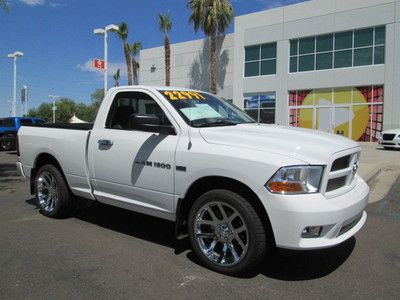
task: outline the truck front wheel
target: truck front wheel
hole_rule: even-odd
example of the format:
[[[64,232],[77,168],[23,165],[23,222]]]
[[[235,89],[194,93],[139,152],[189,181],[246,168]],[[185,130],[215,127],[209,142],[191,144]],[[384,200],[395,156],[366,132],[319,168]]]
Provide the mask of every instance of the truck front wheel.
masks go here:
[[[37,173],[35,180],[36,194],[37,205],[43,215],[54,218],[60,218],[68,216],[71,212],[73,207],[73,199],[66,182],[60,171],[54,166],[49,164],[41,167]]]
[[[240,195],[228,190],[217,189],[204,193],[193,205],[189,214],[188,228],[191,244],[195,253],[204,264],[215,271],[229,275],[238,275],[253,272],[265,256],[268,244],[265,229],[257,213],[247,200]]]

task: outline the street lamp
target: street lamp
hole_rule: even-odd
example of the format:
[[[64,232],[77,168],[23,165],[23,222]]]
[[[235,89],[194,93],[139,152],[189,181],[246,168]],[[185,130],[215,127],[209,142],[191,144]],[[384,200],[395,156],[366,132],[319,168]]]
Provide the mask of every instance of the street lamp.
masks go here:
[[[16,78],[17,74],[17,70],[16,63],[17,57],[22,57],[23,55],[23,53],[19,51],[17,51],[11,54],[8,54],[8,58],[14,59],[13,60],[14,71],[13,88],[13,95],[12,110],[12,114],[14,118],[16,115],[16,90],[17,80]]]
[[[104,36],[104,60],[105,64],[104,69],[104,95],[105,95],[107,91],[108,79],[108,53],[107,36],[107,32],[114,32],[119,30],[119,26],[112,24],[111,24],[102,29],[95,29],[93,34],[102,35]]]
[[[60,98],[60,96],[54,95],[49,95],[49,99],[50,97],[53,101],[53,105],[52,109],[53,113],[53,123],[55,123],[55,113],[57,109],[56,104],[55,106],[56,99]]]

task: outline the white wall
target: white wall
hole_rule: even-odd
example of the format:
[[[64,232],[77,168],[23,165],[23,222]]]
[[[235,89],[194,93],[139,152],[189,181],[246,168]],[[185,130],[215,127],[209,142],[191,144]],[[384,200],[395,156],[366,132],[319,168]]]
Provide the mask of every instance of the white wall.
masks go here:
[[[191,88],[208,91],[210,90],[210,44],[208,39],[201,39],[192,41],[174,44],[171,45],[171,86]],[[228,99],[232,99],[233,95],[233,34],[229,34],[223,37],[219,37],[217,43],[218,54],[217,85],[219,95]],[[165,85],[164,46],[150,49],[142,50],[140,54],[140,84],[149,85]],[[152,65],[155,65],[155,71],[151,72]]]
[[[293,90],[374,85],[384,85],[384,129],[400,127],[400,96],[398,95],[400,87],[400,0],[315,0],[241,16],[235,18],[235,33],[226,35],[219,43],[218,94],[228,99],[233,99],[236,105],[243,107],[243,95],[247,93],[268,92],[275,92],[277,100],[275,120],[277,124],[288,124],[288,91]],[[289,73],[289,43],[290,39],[367,27],[377,26],[386,24],[386,42],[385,65],[368,66],[307,72]],[[209,69],[210,61],[208,40],[195,40],[171,45],[171,85],[209,90]],[[244,46],[277,41],[277,75],[244,78]],[[140,51],[140,84],[165,85],[164,52],[163,46]],[[153,72],[149,71],[153,64],[157,69]]]

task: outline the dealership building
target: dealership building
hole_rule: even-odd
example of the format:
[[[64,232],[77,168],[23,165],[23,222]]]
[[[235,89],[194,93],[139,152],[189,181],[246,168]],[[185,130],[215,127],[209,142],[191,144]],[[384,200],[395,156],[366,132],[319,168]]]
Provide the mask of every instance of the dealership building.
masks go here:
[[[393,128],[400,128],[400,97],[397,93],[400,89],[400,0],[315,0],[235,17],[234,32],[218,39],[218,94],[244,109],[259,122],[310,128],[340,134],[359,141],[375,141],[380,131]],[[171,45],[171,85],[204,90],[210,90],[210,47],[208,39],[180,43]],[[140,51],[140,74],[141,84],[152,85],[165,85],[164,48],[158,47]]]

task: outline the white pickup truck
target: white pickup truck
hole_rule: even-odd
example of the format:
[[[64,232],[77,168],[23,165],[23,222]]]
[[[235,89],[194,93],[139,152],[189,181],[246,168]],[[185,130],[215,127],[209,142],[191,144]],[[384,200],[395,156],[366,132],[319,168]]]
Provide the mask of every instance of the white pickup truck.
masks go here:
[[[360,152],[359,144],[343,137],[311,130],[272,125],[259,124],[235,106],[211,94],[199,91],[166,87],[131,86],[110,89],[101,105],[94,125],[53,125],[23,126],[18,132],[19,158],[17,166],[22,176],[30,178],[32,194],[36,196],[41,213],[50,217],[62,217],[71,213],[76,199],[85,198],[174,221],[178,237],[189,236],[194,251],[203,263],[214,270],[227,274],[240,274],[254,269],[273,246],[290,249],[316,249],[334,246],[353,236],[365,224],[369,189],[366,183],[356,174]]]

